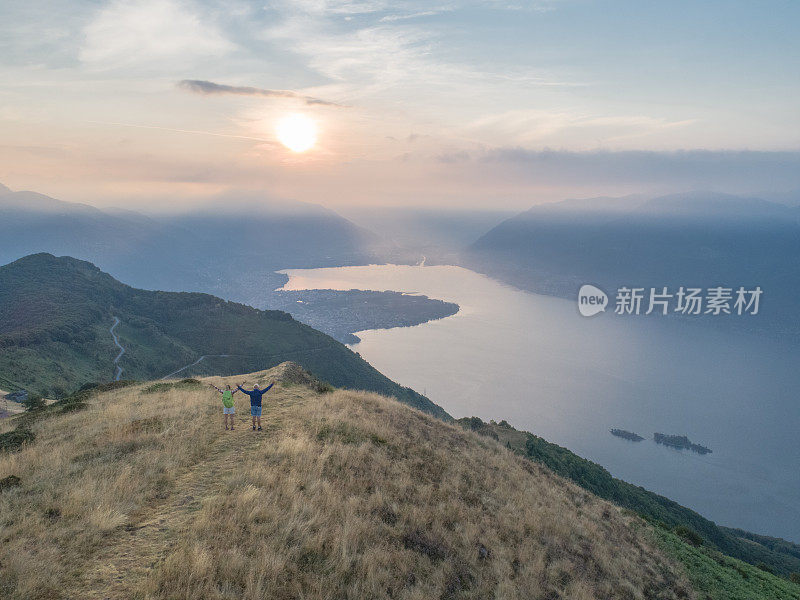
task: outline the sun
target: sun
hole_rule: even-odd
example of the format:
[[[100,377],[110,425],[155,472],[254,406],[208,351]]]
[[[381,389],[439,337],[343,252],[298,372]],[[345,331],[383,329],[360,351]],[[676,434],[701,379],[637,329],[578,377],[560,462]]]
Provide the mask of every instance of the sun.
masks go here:
[[[294,152],[300,153],[308,150],[313,147],[317,139],[317,130],[316,125],[313,120],[306,116],[301,114],[291,114],[282,118],[277,122],[276,129],[277,137],[282,144]]]

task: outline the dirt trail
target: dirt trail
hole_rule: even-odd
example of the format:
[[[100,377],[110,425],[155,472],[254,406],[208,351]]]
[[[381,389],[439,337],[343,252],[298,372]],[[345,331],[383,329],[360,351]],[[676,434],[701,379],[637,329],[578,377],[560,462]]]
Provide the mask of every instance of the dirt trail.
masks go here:
[[[119,365],[119,361],[125,352],[125,348],[119,343],[119,339],[114,330],[120,323],[120,319],[115,316],[113,316],[114,322],[109,331],[112,336],[114,343],[120,350],[119,354],[116,357],[113,362],[116,369],[115,377],[115,381],[119,381],[121,377],[123,370]]]
[[[222,358],[235,357],[244,358],[254,356],[252,355],[220,354],[210,354],[201,356],[195,361],[187,365],[160,378],[163,380],[169,379],[190,368],[197,365],[208,358]],[[273,358],[282,358],[288,360],[291,355],[306,355],[328,349],[328,345],[301,350],[288,351],[269,355],[259,355],[259,358],[263,361]]]
[[[231,476],[231,466],[241,463],[245,455],[267,441],[271,433],[281,428],[284,414],[298,401],[274,398],[274,403],[265,403],[262,419],[265,429],[262,433],[251,431],[249,414],[237,415],[237,428],[233,431],[222,430],[221,420],[214,419],[213,426],[219,427],[219,432],[202,459],[178,478],[172,494],[155,505],[148,506],[132,518],[126,528],[118,533],[116,538],[91,558],[91,566],[83,571],[83,580],[77,597],[96,600],[146,598],[144,589],[147,579],[180,540],[191,524],[195,512],[200,509],[203,501],[219,493],[224,489],[227,478]]]
[[[219,354],[215,355],[203,355],[199,357],[196,361],[181,368],[161,378],[163,381],[170,378],[185,370],[198,364],[207,358],[214,357],[220,357],[224,358],[232,356],[228,354]]]

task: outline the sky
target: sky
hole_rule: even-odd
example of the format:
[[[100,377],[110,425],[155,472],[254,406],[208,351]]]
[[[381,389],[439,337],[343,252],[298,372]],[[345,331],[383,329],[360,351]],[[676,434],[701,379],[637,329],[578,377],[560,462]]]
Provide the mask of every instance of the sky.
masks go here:
[[[552,0],[506,1],[270,0],[54,0],[2,3],[0,23],[0,181],[13,189],[32,189],[66,200],[134,208],[185,206],[237,190],[331,206],[413,206],[517,210],[561,198],[706,189],[736,193],[800,191],[800,2]],[[317,131],[315,146],[299,154],[279,142],[275,125],[295,113],[311,120]]]

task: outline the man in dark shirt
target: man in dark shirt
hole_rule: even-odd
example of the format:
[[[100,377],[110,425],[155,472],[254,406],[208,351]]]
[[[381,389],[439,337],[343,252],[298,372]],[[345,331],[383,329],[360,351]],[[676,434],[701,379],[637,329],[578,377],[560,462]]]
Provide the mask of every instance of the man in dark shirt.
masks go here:
[[[269,386],[260,390],[258,384],[254,384],[254,389],[249,391],[244,389],[242,386],[245,382],[237,386],[237,389],[248,395],[250,398],[252,422],[252,427],[255,432],[257,423],[258,432],[262,430],[261,422],[262,406],[262,396],[274,386],[275,382],[273,380]]]

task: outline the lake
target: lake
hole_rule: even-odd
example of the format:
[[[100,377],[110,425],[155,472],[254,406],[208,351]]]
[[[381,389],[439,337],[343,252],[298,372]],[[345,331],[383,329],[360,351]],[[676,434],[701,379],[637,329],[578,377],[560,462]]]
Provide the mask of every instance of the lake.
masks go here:
[[[387,376],[428,396],[455,417],[472,416],[507,421],[601,464],[615,476],[672,498],[721,524],[800,542],[800,349],[796,345],[712,330],[696,322],[605,314],[586,319],[578,314],[576,302],[516,290],[475,272],[455,266],[374,265],[359,267],[287,270],[289,281],[283,289],[388,290],[422,294],[461,305],[457,315],[417,326],[358,332],[361,342],[351,347]],[[654,432],[682,434],[714,451],[706,456],[662,446],[651,441]],[[648,439],[634,443],[611,435],[609,429],[616,427],[633,431]]]

